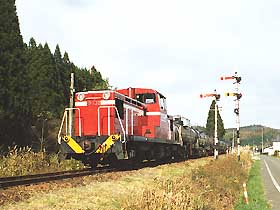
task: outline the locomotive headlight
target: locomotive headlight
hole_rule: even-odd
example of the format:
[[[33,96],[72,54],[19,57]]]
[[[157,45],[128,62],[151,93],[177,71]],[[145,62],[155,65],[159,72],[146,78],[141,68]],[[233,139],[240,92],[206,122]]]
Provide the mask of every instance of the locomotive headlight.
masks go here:
[[[108,100],[110,97],[110,92],[104,92],[103,95],[103,99]]]
[[[83,101],[85,97],[85,94],[83,93],[78,93],[77,98],[79,101]]]

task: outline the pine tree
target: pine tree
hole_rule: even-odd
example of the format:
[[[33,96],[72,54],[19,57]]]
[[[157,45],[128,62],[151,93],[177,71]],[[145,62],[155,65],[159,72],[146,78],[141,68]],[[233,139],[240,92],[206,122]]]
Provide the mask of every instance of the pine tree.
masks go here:
[[[91,72],[84,68],[79,68],[73,64],[70,60],[67,52],[65,52],[62,59],[60,48],[57,44],[54,54],[52,55],[47,44],[43,47],[40,43],[37,47],[36,41],[31,37],[28,47],[28,72],[29,80],[31,83],[32,89],[31,87],[32,105],[33,121],[36,122],[38,116],[45,112],[49,112],[52,113],[54,117],[59,117],[63,111],[63,107],[68,106],[70,94],[69,91],[71,71],[75,73],[75,90],[78,91],[90,90],[103,88],[104,89],[108,87],[108,81],[102,79],[101,73],[95,70]]]
[[[208,115],[206,127],[207,134],[212,137],[214,137],[215,121],[215,100],[213,100],[211,104],[210,109],[208,113]],[[219,110],[218,110],[217,127],[218,135],[218,139],[221,140],[222,140],[225,134],[225,131],[223,121],[220,115]]]
[[[61,76],[56,66],[55,59],[50,50],[47,43],[43,47],[40,43],[36,48],[36,43],[34,39],[31,39],[29,45],[29,51],[28,53],[29,57],[28,68],[28,75],[31,82],[32,87],[30,91],[31,92],[32,106],[33,121],[36,121],[38,117],[45,113],[49,112],[53,114],[53,117],[59,117],[63,109],[64,103],[64,99],[63,86],[61,82]]]
[[[107,89],[109,85],[108,84],[108,80],[104,80],[102,77],[101,73],[98,71],[89,71],[88,69],[75,67],[75,71],[74,71],[76,76],[75,77],[75,87],[76,91],[96,90],[98,90]]]
[[[15,1],[13,0],[0,0],[0,78],[0,141],[5,145],[15,143],[21,145],[25,145],[28,141],[28,132],[30,125],[30,110],[29,93],[28,95],[29,87],[26,75],[26,66],[25,48],[20,31],[18,19],[16,12]]]
[[[71,68],[69,65],[69,59],[68,54],[63,56],[65,56],[65,60],[63,57],[62,59],[61,52],[59,46],[60,45],[57,45],[54,54],[54,58],[56,67],[56,71],[58,72],[61,82],[63,95],[63,104],[65,107],[69,103],[70,91],[69,93],[70,80]]]

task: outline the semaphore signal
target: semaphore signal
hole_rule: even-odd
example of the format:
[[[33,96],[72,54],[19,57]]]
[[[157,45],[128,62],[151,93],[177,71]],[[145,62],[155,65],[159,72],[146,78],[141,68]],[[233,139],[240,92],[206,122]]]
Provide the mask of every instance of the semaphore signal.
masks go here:
[[[237,134],[237,145],[238,143],[237,150],[237,157],[239,162],[240,160],[240,115],[239,102],[243,94],[239,93],[239,86],[241,81],[241,77],[237,75],[237,73],[236,71],[234,76],[229,76],[221,77],[221,80],[230,80],[232,79],[236,81],[232,84],[236,84],[236,88],[234,93],[225,93],[225,96],[234,96],[236,97],[235,102],[236,102],[235,105],[234,112],[236,116],[236,120]],[[233,140],[234,142],[234,139]]]
[[[228,80],[235,79],[236,80],[235,83],[239,83],[239,85],[241,81],[241,77],[239,76],[237,76],[237,72],[236,71],[234,76],[224,76],[223,78],[223,76],[219,79],[224,80]]]
[[[218,151],[217,147],[218,143],[217,126],[218,111],[218,107],[217,100],[218,102],[220,98],[220,94],[217,94],[217,93],[215,88],[214,93],[200,94],[200,98],[210,97],[214,97],[215,99],[215,120],[214,141],[214,146],[215,144],[214,151],[214,159],[218,159]]]

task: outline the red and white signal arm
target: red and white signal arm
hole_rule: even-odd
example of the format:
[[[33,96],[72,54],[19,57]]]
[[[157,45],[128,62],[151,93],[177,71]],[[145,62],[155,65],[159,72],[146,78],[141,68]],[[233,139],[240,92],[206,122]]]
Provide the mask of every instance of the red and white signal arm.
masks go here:
[[[224,80],[235,79],[235,77],[233,76],[224,76],[223,78],[223,76],[219,79]]]
[[[209,97],[215,97],[216,94],[212,93],[208,94],[200,94],[200,98]]]
[[[228,80],[235,79],[238,84],[241,82],[241,77],[239,76],[237,76],[237,72],[235,76],[224,76],[223,78],[223,76],[219,79],[224,80]]]
[[[216,97],[214,98],[218,99],[220,98],[220,94],[212,93],[209,93],[205,94],[200,94],[200,98],[209,97]]]

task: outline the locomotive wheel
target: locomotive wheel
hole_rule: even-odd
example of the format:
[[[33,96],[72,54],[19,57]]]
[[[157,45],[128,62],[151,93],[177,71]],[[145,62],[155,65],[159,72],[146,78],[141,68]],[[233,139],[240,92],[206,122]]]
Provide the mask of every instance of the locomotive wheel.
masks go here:
[[[96,168],[99,162],[100,162],[100,158],[102,158],[98,155],[99,156],[91,156],[93,155],[89,156],[87,159],[87,162],[91,168]]]
[[[121,167],[120,166],[120,165],[119,161],[116,156],[115,154],[110,154],[109,158],[108,156],[109,161],[109,165],[115,168]]]
[[[93,159],[89,162],[90,167],[92,168],[96,168],[98,164],[98,161],[97,161]]]
[[[144,155],[142,151],[138,150],[136,150],[136,154],[134,158],[132,159],[134,163],[139,164],[137,163],[141,163],[144,159]]]

